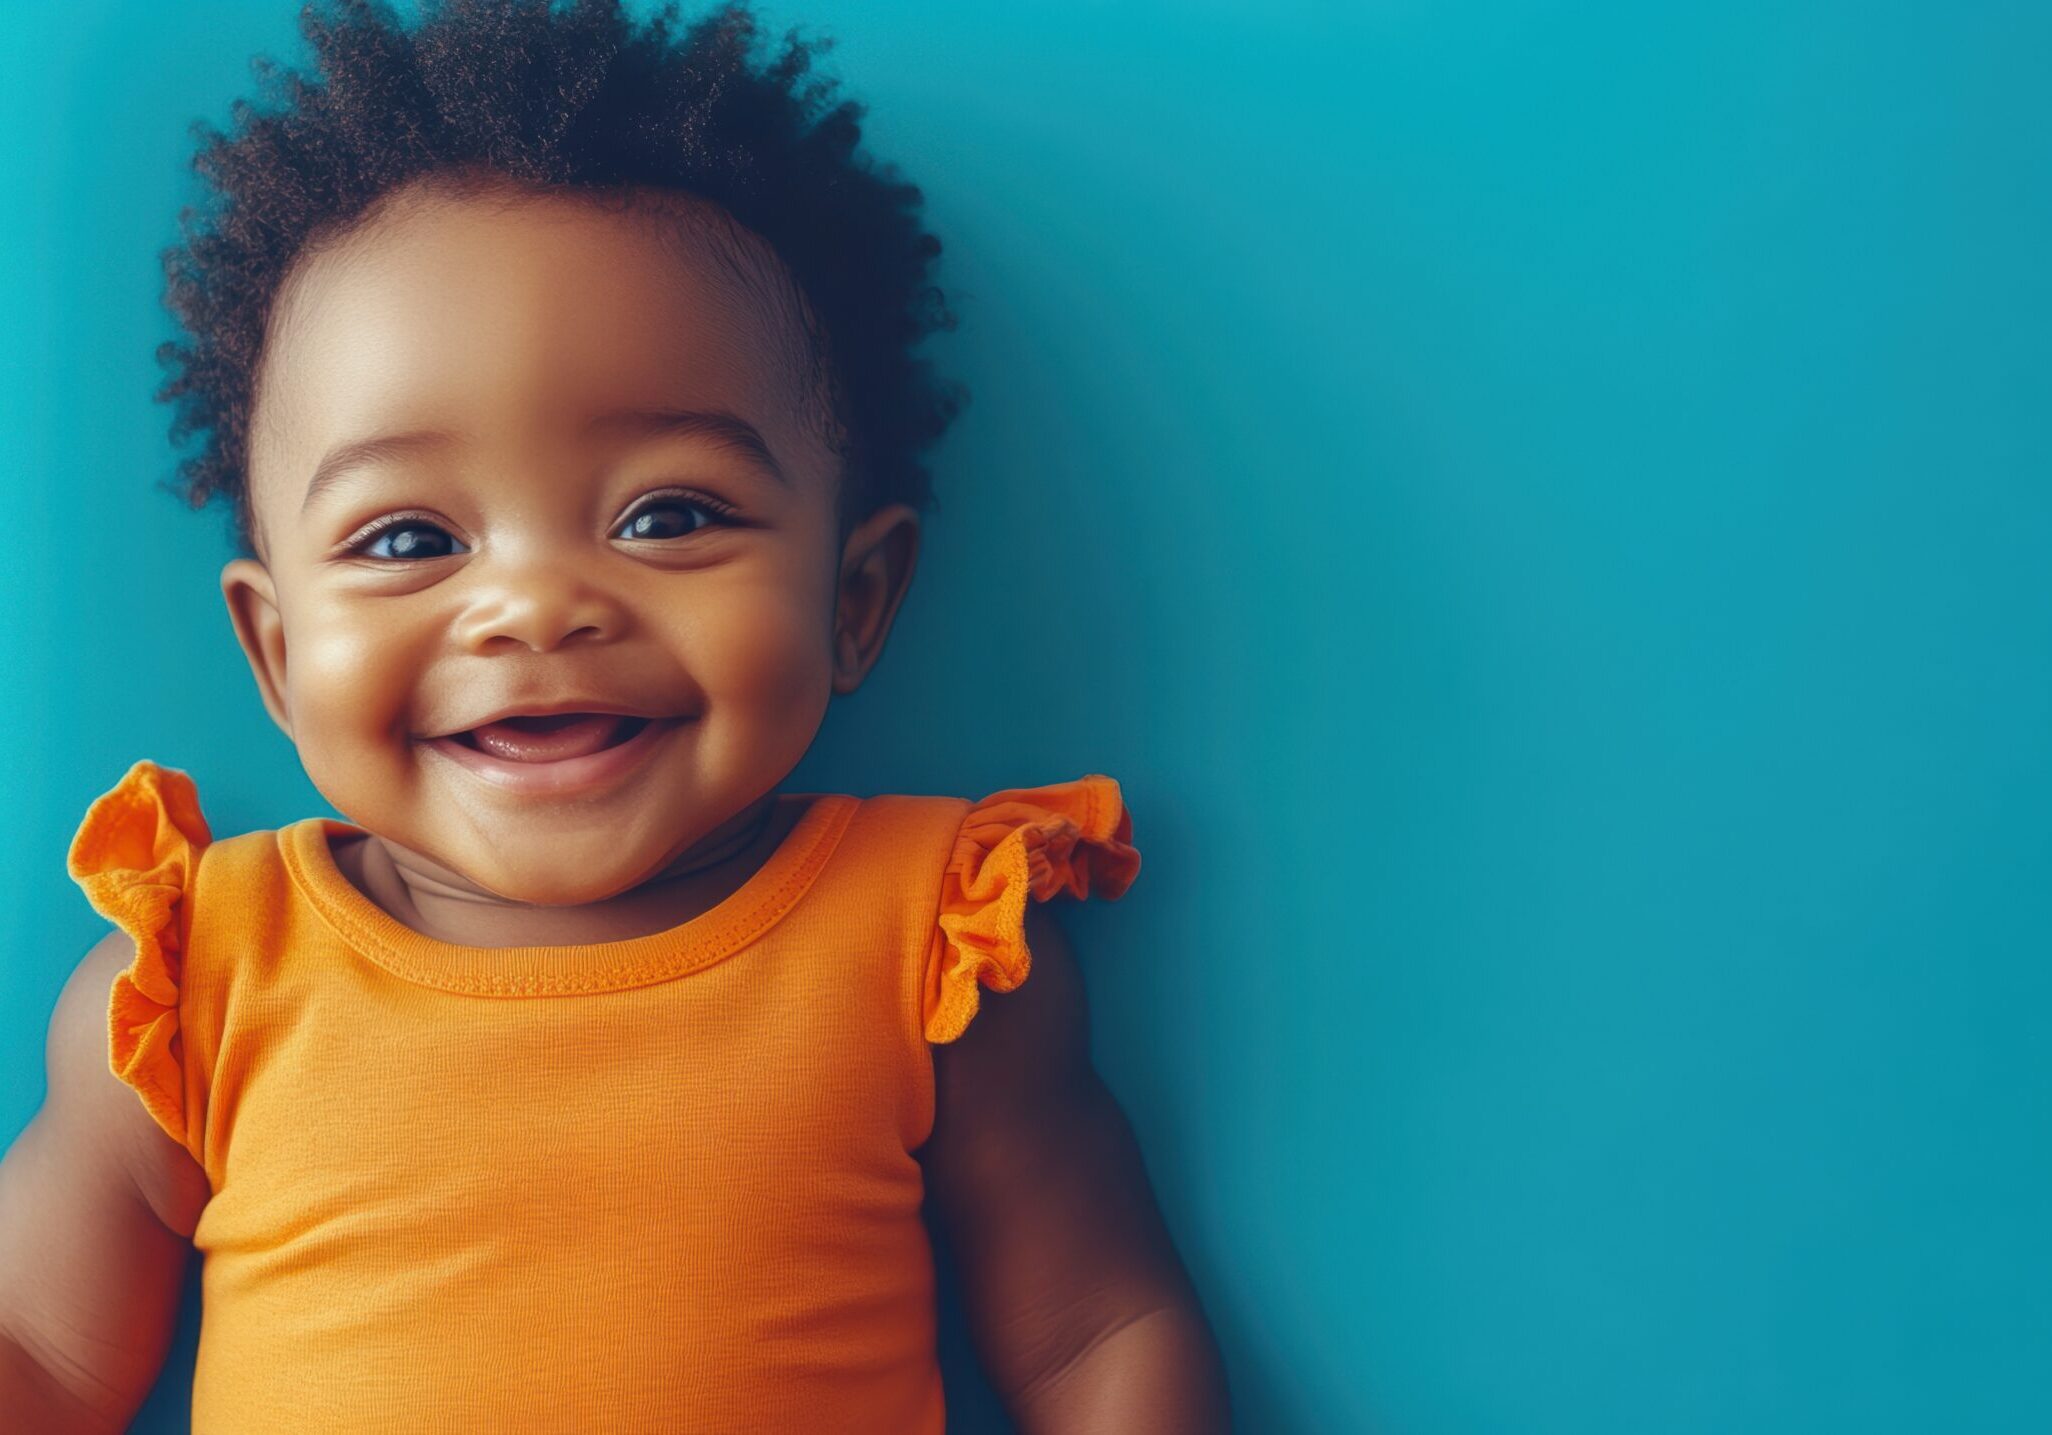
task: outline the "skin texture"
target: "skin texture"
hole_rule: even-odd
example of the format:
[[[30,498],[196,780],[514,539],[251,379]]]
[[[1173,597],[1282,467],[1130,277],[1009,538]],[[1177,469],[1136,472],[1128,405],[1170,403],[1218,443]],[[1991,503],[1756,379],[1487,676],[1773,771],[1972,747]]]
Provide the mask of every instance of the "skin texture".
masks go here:
[[[671,196],[634,209],[534,191],[401,191],[342,241],[302,258],[274,309],[251,429],[251,482],[261,557],[227,564],[221,590],[265,705],[325,798],[369,836],[337,847],[337,864],[370,899],[412,929],[476,946],[590,943],[658,932],[699,916],[747,880],[802,813],[774,792],[809,747],[833,695],[855,691],[880,654],[917,562],[919,518],[902,504],[839,523],[840,462],[797,296],[763,243],[699,202]],[[1022,1431],[1223,1431],[1227,1404],[1219,1355],[1154,1200],[1131,1128],[1091,1066],[1084,992],[1071,949],[1050,911],[1036,905],[1027,919],[1035,973],[1017,992],[987,998],[962,1039],[935,1049],[936,1127],[922,1151],[932,1221],[953,1250],[976,1348]],[[49,1100],[0,1165],[0,1408],[37,1410],[41,1429],[118,1429],[146,1395],[165,1354],[190,1237],[209,1193],[204,1174],[107,1068],[106,992],[132,951],[117,931],[80,963],[51,1022]],[[630,778],[576,797],[511,796],[452,762],[422,739],[471,726],[503,707],[570,700],[680,720]],[[637,409],[726,413],[755,427],[778,473],[702,433],[640,435],[600,416]],[[340,444],[426,429],[450,437],[391,450],[309,495],[309,479]],[[367,538],[365,525],[394,514],[405,520]]]

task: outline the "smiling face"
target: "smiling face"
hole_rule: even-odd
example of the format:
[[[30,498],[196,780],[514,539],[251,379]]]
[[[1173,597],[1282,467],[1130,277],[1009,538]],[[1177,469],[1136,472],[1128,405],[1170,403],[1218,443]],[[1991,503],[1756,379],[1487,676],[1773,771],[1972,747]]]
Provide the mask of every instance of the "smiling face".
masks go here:
[[[552,905],[597,902],[676,865],[783,780],[810,746],[833,693],[852,691],[878,656],[917,556],[917,514],[893,504],[840,534],[835,511],[840,475],[807,363],[795,297],[765,245],[698,201],[679,201],[686,225],[549,191],[457,193],[414,188],[295,271],[274,312],[250,434],[250,490],[262,558],[229,563],[222,588],[265,701],[323,796],[351,822],[500,898]]]

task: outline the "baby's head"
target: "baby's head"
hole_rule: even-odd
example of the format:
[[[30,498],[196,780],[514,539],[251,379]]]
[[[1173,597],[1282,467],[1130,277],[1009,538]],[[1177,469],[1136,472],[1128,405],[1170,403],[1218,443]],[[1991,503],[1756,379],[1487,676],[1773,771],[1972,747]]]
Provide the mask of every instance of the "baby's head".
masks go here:
[[[912,349],[951,320],[927,273],[940,245],[920,227],[918,189],[857,155],[859,107],[808,76],[808,49],[793,35],[773,63],[757,62],[750,15],[733,5],[673,36],[674,6],[644,27],[599,0],[552,12],[547,0],[452,0],[407,31],[382,4],[346,3],[301,15],[326,84],[289,83],[287,108],[262,116],[239,104],[235,135],[214,135],[196,162],[224,199],[216,225],[166,255],[169,302],[190,342],[165,346],[178,438],[204,431],[206,447],[179,470],[189,501],[230,503],[240,555],[222,571],[223,592],[264,701],[321,793],[348,819],[505,897],[550,905],[595,901],[638,885],[777,786],[809,748],[833,694],[853,691],[876,660],[910,580],[931,492],[922,458],[962,399]]]

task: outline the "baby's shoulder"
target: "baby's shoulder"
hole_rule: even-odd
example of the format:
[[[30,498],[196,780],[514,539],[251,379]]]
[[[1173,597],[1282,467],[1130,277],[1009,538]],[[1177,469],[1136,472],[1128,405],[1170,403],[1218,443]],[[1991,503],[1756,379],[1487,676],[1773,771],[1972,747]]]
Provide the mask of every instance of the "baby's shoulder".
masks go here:
[[[94,906],[118,925],[164,927],[174,915],[188,925],[201,904],[242,906],[282,877],[285,859],[280,830],[260,829],[217,836],[204,813],[195,782],[188,772],[143,758],[87,807],[70,845],[66,867]]]
[[[1001,788],[977,798],[870,798],[864,808],[875,807],[873,832],[899,834],[906,842],[877,842],[877,849],[915,866],[928,944],[921,979],[921,1025],[926,1041],[941,1044],[958,1038],[978,1012],[981,989],[1009,993],[1024,981],[1032,963],[1029,911],[1059,895],[1116,899],[1125,892],[1139,871],[1140,857],[1132,842],[1132,817],[1118,782],[1102,773],[1036,786]]]
[[[195,1014],[192,991],[204,986],[213,1005],[232,974],[220,964],[267,945],[238,940],[247,934],[280,931],[282,910],[293,901],[284,833],[266,829],[217,838],[201,808],[197,787],[188,773],[143,759],[133,764],[118,783],[90,803],[71,842],[66,867],[90,904],[127,939],[132,954],[111,984],[112,1053],[116,1070],[142,1093],[168,1131],[180,1135],[177,1033]]]

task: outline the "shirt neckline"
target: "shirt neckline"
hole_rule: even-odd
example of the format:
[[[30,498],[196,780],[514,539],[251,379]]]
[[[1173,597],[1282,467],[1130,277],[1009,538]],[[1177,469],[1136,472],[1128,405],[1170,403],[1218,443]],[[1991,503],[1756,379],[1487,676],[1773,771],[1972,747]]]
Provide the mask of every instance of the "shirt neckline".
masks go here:
[[[295,885],[341,939],[382,968],[406,980],[447,991],[486,996],[552,996],[615,991],[667,981],[710,966],[757,939],[793,907],[822,871],[862,800],[849,794],[783,794],[784,800],[811,799],[808,806],[763,864],[729,895],[703,913],[667,931],[599,943],[480,947],[444,942],[406,926],[361,893],[338,868],[329,843],[334,836],[366,834],[359,826],[331,818],[309,817],[277,830],[279,852]]]

